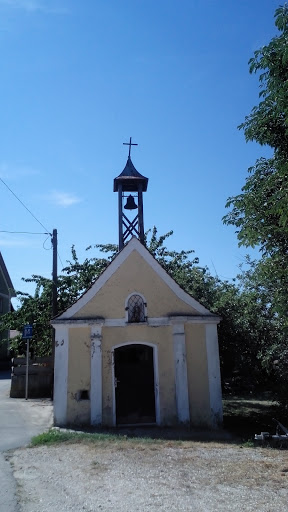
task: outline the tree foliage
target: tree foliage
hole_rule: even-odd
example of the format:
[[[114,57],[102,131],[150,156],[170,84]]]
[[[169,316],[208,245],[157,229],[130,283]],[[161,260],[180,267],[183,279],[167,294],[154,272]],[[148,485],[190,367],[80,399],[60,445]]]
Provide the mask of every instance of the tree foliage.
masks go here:
[[[236,226],[237,230],[236,232],[241,245],[254,247],[258,246],[264,256],[272,256],[276,255],[284,257],[287,255],[288,247],[288,224],[287,220],[288,208],[288,168],[286,164],[282,167],[281,172],[274,166],[275,158],[267,159],[261,158],[256,163],[254,167],[249,169],[250,176],[248,177],[240,195],[228,199],[226,206],[228,207],[233,206],[232,210],[224,218],[224,222]]]
[[[258,106],[253,107],[252,112],[246,117],[244,122],[240,126],[244,131],[247,142],[253,140],[262,145],[267,145],[274,149],[276,159],[284,164],[287,160],[288,146],[287,118],[288,112],[288,33],[288,7],[286,3],[285,5],[275,10],[275,25],[280,33],[271,40],[269,44],[254,52],[254,56],[249,60],[250,73],[255,73],[259,72],[260,91],[259,96],[261,100]]]
[[[287,275],[288,261],[288,5],[277,8],[275,14],[275,24],[279,32],[268,44],[255,52],[253,58],[249,61],[250,73],[259,73],[260,91],[259,95],[260,99],[259,105],[255,106],[239,127],[244,130],[246,141],[254,141],[262,145],[270,146],[274,152],[271,158],[261,158],[256,161],[255,165],[248,170],[249,175],[240,195],[228,198],[226,206],[233,209],[224,217],[224,223],[235,226],[240,245],[255,247],[259,247],[262,256],[257,269],[257,275],[262,279],[270,293],[270,302],[275,311],[281,316],[284,324],[288,327],[288,314],[287,301],[288,279]]]
[[[31,324],[33,327],[33,337],[30,343],[31,353],[40,356],[46,355],[51,353],[51,345],[52,333],[50,323],[52,316],[52,281],[41,276],[33,274],[31,278],[23,278],[24,282],[35,283],[35,291],[34,295],[23,293],[21,291],[17,292],[17,297],[20,302],[20,306],[17,310],[2,316],[0,326],[1,330],[8,329],[16,329],[20,334],[13,340],[11,348],[13,353],[22,355],[25,351],[26,344],[21,335],[24,324]],[[58,309],[59,313],[65,310],[75,302],[91,285],[108,265],[111,259],[117,251],[117,246],[111,244],[107,245],[95,245],[102,253],[111,253],[108,258],[95,257],[87,258],[80,263],[74,245],[71,249],[71,260],[67,264],[58,277]],[[92,246],[86,249],[91,249]]]

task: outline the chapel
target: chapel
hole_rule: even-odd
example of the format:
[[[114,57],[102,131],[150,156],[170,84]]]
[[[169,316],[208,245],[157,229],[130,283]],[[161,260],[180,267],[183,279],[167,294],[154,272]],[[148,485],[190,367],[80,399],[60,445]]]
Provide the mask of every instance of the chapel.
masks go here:
[[[54,418],[55,425],[86,425],[110,427],[154,425],[165,426],[183,425],[198,428],[212,429],[220,427],[222,422],[222,404],[217,326],[220,319],[182,289],[162,267],[145,246],[144,237],[143,193],[147,191],[148,179],[137,171],[131,160],[131,150],[132,142],[130,137],[128,158],[124,170],[114,180],[114,191],[118,196],[119,251],[109,265],[84,294],[70,307],[51,321],[55,331]]]

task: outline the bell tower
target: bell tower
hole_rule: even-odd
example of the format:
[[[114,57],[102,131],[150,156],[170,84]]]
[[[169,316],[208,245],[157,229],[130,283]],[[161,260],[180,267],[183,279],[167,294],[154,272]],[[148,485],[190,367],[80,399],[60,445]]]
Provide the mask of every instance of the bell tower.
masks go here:
[[[144,231],[143,208],[143,192],[146,192],[148,184],[148,179],[139,173],[134,166],[131,159],[131,145],[139,145],[132,142],[131,136],[129,143],[122,143],[129,146],[129,152],[126,166],[120,175],[114,179],[114,192],[118,192],[118,211],[119,233],[119,250],[121,250],[126,242],[133,236],[139,238],[140,242],[144,244]],[[133,210],[138,210],[134,219],[131,215]],[[125,198],[127,199],[125,205],[123,206]]]

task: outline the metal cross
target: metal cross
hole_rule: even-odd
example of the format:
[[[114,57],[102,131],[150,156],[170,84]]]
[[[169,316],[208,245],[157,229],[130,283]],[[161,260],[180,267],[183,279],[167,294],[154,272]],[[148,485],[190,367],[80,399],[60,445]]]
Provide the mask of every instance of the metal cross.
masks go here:
[[[123,145],[129,145],[129,153],[128,158],[130,158],[131,150],[131,146],[133,145],[137,146],[139,144],[133,143],[132,144],[132,139],[130,136],[130,139],[129,143],[123,143]]]

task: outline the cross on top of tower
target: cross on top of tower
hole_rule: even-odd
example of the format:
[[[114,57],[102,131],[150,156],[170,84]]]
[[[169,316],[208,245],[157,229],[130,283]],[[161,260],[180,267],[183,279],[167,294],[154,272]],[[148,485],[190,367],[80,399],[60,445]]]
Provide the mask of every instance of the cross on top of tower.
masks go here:
[[[132,139],[130,136],[130,140],[129,143],[123,143],[123,145],[129,145],[129,153],[128,158],[130,158],[131,152],[131,146],[133,145],[137,146],[139,144],[133,143],[132,144]]]

